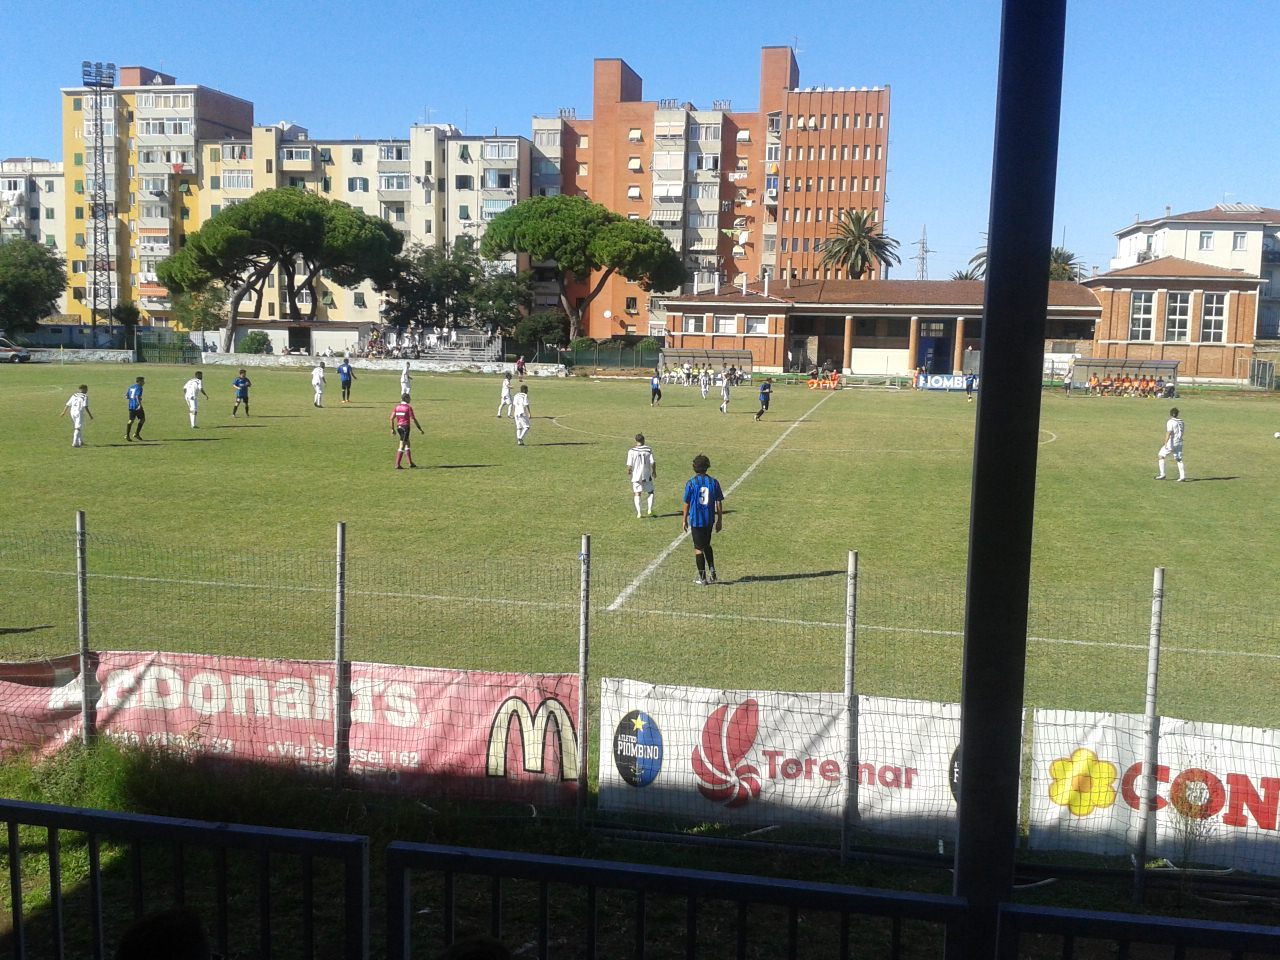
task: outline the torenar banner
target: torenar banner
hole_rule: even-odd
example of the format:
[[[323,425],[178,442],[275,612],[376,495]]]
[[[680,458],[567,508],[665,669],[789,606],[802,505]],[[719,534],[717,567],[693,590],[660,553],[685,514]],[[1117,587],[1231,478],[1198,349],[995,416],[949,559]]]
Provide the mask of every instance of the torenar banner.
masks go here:
[[[419,794],[538,802],[546,805],[573,804],[577,795],[578,736],[573,726],[579,697],[576,674],[514,674],[351,663],[350,775],[365,784]],[[98,733],[134,745],[162,745],[226,760],[291,763],[303,768],[331,770],[334,760],[335,680],[333,662],[262,659],[163,653],[96,653],[96,726]],[[22,694],[23,710],[16,716],[6,707],[0,747],[51,750],[79,734],[81,690],[76,658],[69,656],[39,670],[28,664],[0,665],[0,697]]]
[[[849,770],[856,767],[856,797],[859,825],[876,831],[919,836],[950,836],[954,830],[954,799],[949,785],[959,733],[958,709],[951,705],[866,697],[858,698],[858,752],[852,759],[847,749],[847,715],[841,694],[722,690],[650,684],[610,677],[601,681],[599,785],[600,807],[604,811],[743,823],[789,823],[839,825],[845,809]]]
[[[1280,876],[1280,733],[1271,730],[1160,718],[1154,832],[1148,836],[1147,857],[1166,858],[1178,866],[1215,865]],[[1054,710],[1036,710],[1031,799],[1030,842],[1034,849],[1084,851],[1097,854],[1123,855],[1132,852],[1142,828],[1139,810],[1143,776],[1143,716]]]

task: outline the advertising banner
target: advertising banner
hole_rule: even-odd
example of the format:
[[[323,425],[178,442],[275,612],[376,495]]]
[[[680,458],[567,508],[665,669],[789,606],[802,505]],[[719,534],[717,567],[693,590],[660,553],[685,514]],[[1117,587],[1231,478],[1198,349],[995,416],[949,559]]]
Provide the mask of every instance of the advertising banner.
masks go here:
[[[859,698],[859,750],[852,762],[846,750],[847,718],[842,694],[720,690],[649,684],[611,677],[602,681],[599,780],[601,810],[745,823],[813,823],[838,826],[843,816],[849,767],[856,765],[858,817],[862,827],[908,835],[950,835],[955,812],[949,783],[958,736],[958,710],[951,706],[881,698]]]
[[[55,751],[71,739],[80,737],[82,728],[78,654],[48,660],[17,663],[0,663],[0,757],[23,751],[34,751],[46,755]]]
[[[1147,858],[1165,858],[1178,865],[1217,865],[1276,875],[1280,874],[1280,834],[1276,830],[1280,805],[1280,735],[1276,731],[1162,718],[1156,776],[1155,825],[1147,846]],[[1143,718],[1135,715],[1039,710],[1035,714],[1031,803],[1030,841],[1033,848],[1123,855],[1133,851],[1141,825],[1139,811],[1143,769]]]
[[[576,795],[578,737],[574,729],[578,698],[578,676],[493,673],[351,663],[351,700],[349,746],[351,776],[367,783],[416,793],[571,804]],[[321,770],[333,768],[335,686],[333,662],[273,660],[181,654],[104,652],[97,655],[96,723],[99,734],[137,745],[158,745],[230,760],[284,762]],[[5,724],[26,723],[9,737],[26,736],[26,748],[45,746],[51,732],[64,738],[79,729],[80,686],[76,675],[55,669],[45,678],[39,705],[18,716],[6,707]],[[13,664],[0,668],[0,693],[9,694],[19,682]]]

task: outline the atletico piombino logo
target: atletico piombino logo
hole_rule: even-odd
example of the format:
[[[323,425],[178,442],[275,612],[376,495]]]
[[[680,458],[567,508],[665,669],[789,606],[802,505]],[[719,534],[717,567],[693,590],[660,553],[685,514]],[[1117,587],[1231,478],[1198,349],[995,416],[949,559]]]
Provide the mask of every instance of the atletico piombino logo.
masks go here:
[[[613,738],[613,756],[616,768],[626,783],[635,787],[644,787],[652,783],[660,773],[663,762],[663,739],[658,725],[651,716],[640,710],[633,710],[622,716]]]
[[[1048,794],[1051,801],[1068,809],[1072,815],[1086,817],[1096,809],[1110,808],[1117,799],[1116,782],[1118,775],[1117,765],[1099,758],[1091,749],[1082,747],[1075,750],[1069,758],[1058,758],[1051,763],[1049,769],[1051,781]]]

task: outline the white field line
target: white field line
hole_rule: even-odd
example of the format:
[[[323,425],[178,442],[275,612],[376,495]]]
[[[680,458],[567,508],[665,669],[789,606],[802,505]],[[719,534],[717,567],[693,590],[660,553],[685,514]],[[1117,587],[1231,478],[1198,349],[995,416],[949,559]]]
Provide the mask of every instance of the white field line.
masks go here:
[[[348,591],[350,595],[483,605],[488,604],[522,607],[578,609],[578,602],[529,600],[497,597],[415,593],[399,591]],[[631,608],[631,614],[689,619],[698,619],[844,629],[843,622],[657,609]],[[178,585],[222,587],[235,589],[283,589],[301,592],[332,592],[333,587],[292,586],[283,588],[279,585],[90,573],[89,579],[115,580]],[[1280,661],[1280,653],[1176,647],[1166,646],[1161,649],[1170,653],[1217,657]],[[1147,643],[1123,643],[1029,636],[1027,642],[1049,645],[1089,647],[1120,650],[1147,651]],[[866,632],[899,633],[923,636],[962,637],[963,631],[890,626],[859,623],[858,630]],[[75,572],[0,566],[0,571],[40,575],[74,577]]]
[[[680,534],[629,584],[620,593],[606,609],[609,613],[617,611],[678,547],[690,535],[687,530]],[[836,395],[836,391],[830,391],[808,411],[789,426],[744,472],[724,493],[726,498],[734,492],[757,468],[764,460],[772,454],[799,425],[803,423],[825,402]]]

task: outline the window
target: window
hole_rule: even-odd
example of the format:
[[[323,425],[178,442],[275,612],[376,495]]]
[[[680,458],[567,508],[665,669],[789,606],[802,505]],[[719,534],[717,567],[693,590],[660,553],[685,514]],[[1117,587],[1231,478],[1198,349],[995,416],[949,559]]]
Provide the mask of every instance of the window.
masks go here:
[[[331,148],[319,148],[319,157],[321,162],[325,164],[330,164],[333,162]]]
[[[642,128],[629,128],[628,141],[634,143],[643,141]]]
[[[877,128],[884,128],[884,113],[877,113]]]
[[[778,175],[766,175],[765,182],[766,191],[776,195],[778,189],[779,179]]]
[[[402,174],[384,174],[380,176],[380,189],[386,191],[407,191],[410,187],[410,176],[407,172]]]
[[[682,168],[684,157],[683,153],[677,152],[657,152],[653,154],[652,165],[652,170],[678,170]]]
[[[80,220],[84,219],[84,206],[76,206],[74,209],[74,219]]]
[[[745,317],[745,328],[744,332],[749,335],[762,335],[767,333],[767,316],[755,316],[749,315]]]
[[[82,153],[73,153],[73,166],[82,166],[84,158]]]
[[[353,294],[353,304],[355,308],[363,309],[367,306],[364,292],[358,291]]]
[[[460,205],[458,208],[458,219],[465,222],[471,220],[469,205]]]
[[[57,245],[56,240],[56,236],[52,234],[46,234],[44,241],[45,245],[50,248],[56,248]]]
[[[470,148],[468,144],[461,144],[459,147],[459,151],[458,155],[460,160],[467,161],[471,160]]]
[[[252,147],[250,144],[238,143],[230,143],[221,145],[221,159],[225,161],[240,160],[247,160],[252,159],[253,155]]]
[[[688,197],[695,200],[706,199],[714,200],[718,198],[719,190],[718,184],[710,183],[702,184],[690,184],[688,188]]]
[[[384,144],[379,146],[379,160],[400,161],[409,159],[409,150],[407,145],[397,144]]]
[[[219,176],[210,176],[209,186],[211,190],[219,190],[221,179]]]
[[[534,131],[534,141],[537,146],[546,147],[559,147],[561,144],[561,131],[558,129],[539,129]],[[633,131],[638,134],[639,130]]]
[[[689,162],[689,169],[701,171],[715,171],[719,170],[720,157],[718,154],[709,154],[697,153],[690,155]]]
[[[507,170],[503,170],[492,168],[484,170],[483,181],[483,185],[485,189],[511,189],[513,185],[513,176],[511,172]]]
[[[470,175],[455,175],[455,189],[460,190],[470,190],[474,189],[474,178]]]
[[[1247,244],[1247,234],[1244,232],[1233,232],[1232,250],[1238,252],[1246,250]]]
[[[872,114],[868,112],[865,115],[865,127],[869,130],[872,126]]]
[[[322,177],[321,188],[323,192],[327,193],[332,191],[332,178],[328,176]]]
[[[718,314],[714,316],[714,332],[721,334],[732,334],[737,332],[736,317],[733,315],[722,315]]]
[[[391,222],[405,222],[405,208],[403,204],[382,204],[382,219]]]
[[[807,159],[812,162],[815,159],[813,146],[809,146],[807,149]]]
[[[789,241],[787,237],[782,237],[780,243],[781,241],[781,252],[785,253],[789,252]]]
[[[517,159],[517,143],[508,141],[500,141],[496,142],[485,142],[482,146],[482,158],[487,159],[494,159],[513,160]]]
[[[629,158],[628,163],[628,171],[638,173],[642,172],[642,166],[640,158],[634,156]]]
[[[253,189],[253,171],[249,169],[224,169],[221,179],[222,189]]]
[[[1164,340],[1170,342],[1186,342],[1189,338],[1190,294],[1183,292],[1172,292],[1167,295]]]
[[[1129,334],[1129,340],[1150,341],[1153,337],[1153,310],[1154,294],[1150,292],[1134,292],[1131,296],[1131,304]]]
[[[71,272],[78,274],[85,272],[86,265],[86,261],[82,260],[73,260],[71,263]]]
[[[44,210],[44,217],[46,220],[50,220],[54,219],[55,215],[55,209],[51,207],[45,207]]]
[[[813,178],[806,178],[805,183],[805,192],[812,192],[813,188]],[[798,177],[797,179],[797,191],[798,189]]]
[[[351,161],[358,164],[363,162],[363,148],[353,148],[351,152]]]
[[[1203,297],[1201,321],[1201,342],[1225,342],[1225,294],[1218,293],[1214,294],[1206,293]]]
[[[632,185],[628,187],[627,196],[629,200],[641,200],[641,188],[637,185]]]
[[[280,154],[280,158],[281,162],[289,162],[293,161],[306,162],[310,162],[312,158],[311,147],[286,147],[281,149]]]
[[[287,187],[294,189],[305,189],[306,185],[305,178],[297,176],[289,176]]]
[[[695,211],[688,214],[687,220],[688,226],[692,228],[713,229],[717,228],[719,223],[718,214],[714,213],[698,212]]]
[[[766,146],[765,161],[768,162],[778,162],[780,158],[780,144],[769,144]]]
[[[684,314],[682,324],[682,331],[685,333],[701,333],[705,332],[705,316],[702,314]]]
[[[217,204],[210,204],[210,216],[216,216],[222,209],[221,205]]]
[[[589,172],[588,164],[585,162],[579,162],[577,165],[577,175],[581,177],[586,177]]]
[[[873,179],[873,192],[880,192],[880,177],[876,175]]]
[[[1199,234],[1199,242],[1198,249],[1201,251],[1211,251],[1213,248],[1213,231],[1201,231]]]
[[[883,145],[877,144],[875,147],[875,159],[879,160],[883,159]]]
[[[638,313],[638,298],[633,296],[625,297],[625,304],[624,309],[627,314],[634,314]]]
[[[749,143],[751,140],[751,131],[743,129],[738,131],[736,135],[737,142],[742,143]]]
[[[589,149],[590,143],[589,135],[580,135],[578,145],[578,149]]]
[[[347,183],[347,191],[351,193],[362,192],[369,192],[369,182],[368,178],[360,177],[349,177]]]
[[[860,127],[861,114],[854,113],[853,116],[853,128],[856,129]]]
[[[78,97],[74,97],[72,100],[72,107],[73,111],[82,111],[82,98]]]
[[[511,199],[501,199],[483,199],[481,210],[483,220],[488,221],[493,219],[501,213],[513,206],[515,201]]]

